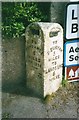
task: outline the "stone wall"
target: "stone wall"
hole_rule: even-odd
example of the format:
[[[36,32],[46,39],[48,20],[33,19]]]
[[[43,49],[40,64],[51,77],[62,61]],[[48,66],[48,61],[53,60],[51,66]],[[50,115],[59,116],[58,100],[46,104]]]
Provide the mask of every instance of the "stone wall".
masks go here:
[[[64,28],[64,19],[66,14],[65,13],[66,4],[69,2],[63,2],[65,1],[61,2],[52,2],[50,6],[50,21],[52,22],[56,22],[63,26]]]
[[[26,74],[25,73],[26,69],[25,60],[25,39],[23,38],[17,38],[15,39],[8,39],[2,40],[2,79],[3,89],[6,89],[6,87],[10,87],[15,85],[17,84],[25,81]]]

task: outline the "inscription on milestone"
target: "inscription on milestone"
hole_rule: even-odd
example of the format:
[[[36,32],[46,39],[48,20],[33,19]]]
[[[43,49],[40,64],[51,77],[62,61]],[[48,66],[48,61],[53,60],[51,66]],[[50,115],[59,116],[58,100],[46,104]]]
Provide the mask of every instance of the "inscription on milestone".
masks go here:
[[[61,63],[62,59],[61,61],[62,57],[62,53],[63,49],[62,51],[62,46],[59,45],[59,41],[55,40],[55,42],[53,39],[52,43],[52,47],[49,48],[49,51],[47,51],[47,56],[48,54],[47,61],[49,65],[47,69],[46,68],[44,72],[46,73],[44,74],[49,74],[50,78],[49,81],[54,81],[52,80],[60,79],[61,78],[60,69],[62,69],[62,61]],[[50,67],[49,68],[49,66],[50,66]],[[51,75],[50,76],[50,74],[51,74]]]
[[[27,42],[27,49],[28,47],[27,52],[27,63],[29,66],[28,70],[30,68],[32,69],[30,70],[28,75],[27,76],[29,75],[30,77],[31,72],[34,71],[34,73],[32,77],[35,77],[36,76],[35,80],[36,79],[38,78],[38,80],[44,78],[42,77],[43,75],[42,68],[43,54],[42,43],[41,38],[39,33],[39,29],[37,30],[32,29],[31,32],[33,33],[28,35],[30,36],[31,34],[31,36]]]

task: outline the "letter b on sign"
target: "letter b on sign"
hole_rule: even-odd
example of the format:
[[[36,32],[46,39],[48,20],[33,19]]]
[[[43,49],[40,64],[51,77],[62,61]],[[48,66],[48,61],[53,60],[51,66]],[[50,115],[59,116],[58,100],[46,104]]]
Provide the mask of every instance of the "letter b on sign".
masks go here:
[[[67,5],[67,10],[66,23],[66,39],[72,39],[79,38],[79,3],[71,3]]]

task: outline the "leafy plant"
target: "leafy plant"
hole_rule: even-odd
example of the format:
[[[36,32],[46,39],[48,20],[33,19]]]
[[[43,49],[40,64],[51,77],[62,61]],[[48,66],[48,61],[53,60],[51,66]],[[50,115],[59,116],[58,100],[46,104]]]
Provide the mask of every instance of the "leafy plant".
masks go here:
[[[23,36],[25,32],[25,30],[28,24],[30,24],[32,22],[42,21],[46,21],[47,19],[47,15],[42,11],[44,11],[43,9],[41,10],[38,3],[32,2],[3,2],[2,5],[2,36],[5,37],[3,36],[10,37],[16,37]]]
[[[63,76],[62,82],[62,86],[65,87],[66,87],[68,83],[68,79],[67,81]]]

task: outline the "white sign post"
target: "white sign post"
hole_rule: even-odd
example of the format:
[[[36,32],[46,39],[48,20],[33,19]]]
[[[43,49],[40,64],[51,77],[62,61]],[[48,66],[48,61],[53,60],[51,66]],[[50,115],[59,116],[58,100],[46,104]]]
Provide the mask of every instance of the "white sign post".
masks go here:
[[[68,4],[67,9],[66,13],[67,11],[66,22],[66,39],[72,39],[79,38],[79,3],[71,3],[69,4]]]

